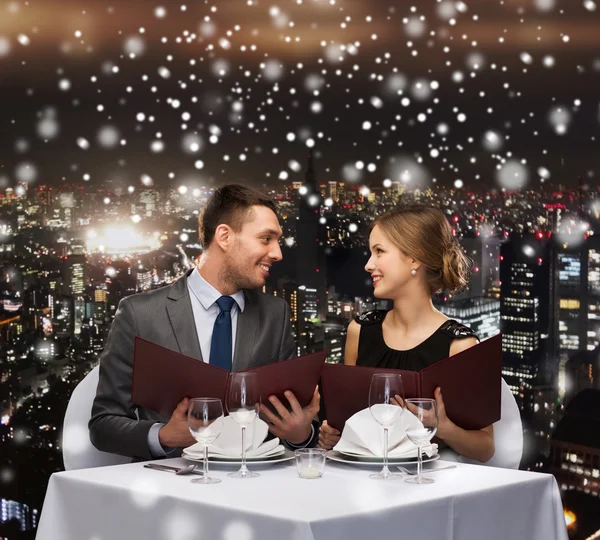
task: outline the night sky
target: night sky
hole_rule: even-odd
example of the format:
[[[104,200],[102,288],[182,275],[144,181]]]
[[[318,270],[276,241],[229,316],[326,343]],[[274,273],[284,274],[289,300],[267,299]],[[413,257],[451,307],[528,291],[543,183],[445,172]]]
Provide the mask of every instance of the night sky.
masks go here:
[[[596,184],[600,89],[600,10],[592,0],[421,1],[379,0],[234,0],[171,2],[140,0],[35,0],[0,2],[0,191],[26,180],[31,185],[68,183],[97,185],[112,179],[113,185],[165,187],[211,185],[240,180],[262,186],[300,179],[310,147],[316,155],[319,181],[342,180],[377,187],[387,178],[412,186],[449,185],[471,189],[542,187],[548,183],[574,185],[579,174],[591,185]]]

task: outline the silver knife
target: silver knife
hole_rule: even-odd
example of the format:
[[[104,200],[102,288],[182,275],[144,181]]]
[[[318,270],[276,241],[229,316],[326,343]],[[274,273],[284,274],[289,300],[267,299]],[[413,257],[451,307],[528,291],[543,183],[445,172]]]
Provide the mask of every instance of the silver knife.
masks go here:
[[[172,472],[176,474],[192,474],[203,475],[203,472],[196,469],[194,465],[189,466],[184,468],[175,467],[166,465],[152,463],[148,463],[143,466],[146,468],[168,472]]]

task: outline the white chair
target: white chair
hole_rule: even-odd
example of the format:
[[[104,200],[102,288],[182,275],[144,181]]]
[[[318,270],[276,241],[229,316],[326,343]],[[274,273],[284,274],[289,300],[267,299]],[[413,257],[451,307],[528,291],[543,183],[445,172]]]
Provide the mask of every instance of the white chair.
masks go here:
[[[483,465],[501,468],[518,469],[520,464],[523,450],[523,431],[520,413],[515,398],[506,382],[502,378],[501,403],[501,416],[500,420],[493,424],[494,430],[494,436],[495,452],[492,458],[484,463],[461,456],[454,453],[454,459],[452,459],[452,454],[444,455],[444,450],[440,451],[441,458],[445,460],[452,460],[464,463]]]
[[[95,366],[74,389],[68,404],[64,420],[62,438],[62,451],[65,470],[72,470],[130,463],[132,458],[100,451],[93,446],[90,440],[88,425],[91,415],[92,406],[96,393],[99,376],[99,367]]]

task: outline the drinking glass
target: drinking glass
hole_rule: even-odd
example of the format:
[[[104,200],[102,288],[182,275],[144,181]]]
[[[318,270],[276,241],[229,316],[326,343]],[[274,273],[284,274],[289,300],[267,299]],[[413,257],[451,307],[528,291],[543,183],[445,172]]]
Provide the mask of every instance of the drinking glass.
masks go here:
[[[236,478],[252,478],[260,476],[258,473],[250,471],[246,465],[246,427],[251,424],[257,416],[260,403],[260,397],[258,383],[258,375],[255,373],[248,373],[240,372],[232,374],[226,402],[227,409],[233,420],[241,426],[242,434],[242,461],[241,468],[236,472],[227,475]]]
[[[207,484],[212,484],[222,482],[217,478],[212,478],[208,476],[208,447],[219,435],[223,427],[224,419],[223,407],[220,399],[216,398],[195,398],[190,401],[188,409],[187,418],[188,427],[194,439],[204,447],[204,459],[203,476],[191,481],[192,483]]]
[[[432,399],[421,398],[423,399],[412,398],[406,399],[405,406],[405,414],[411,414],[415,416],[419,422],[405,422],[406,428],[406,434],[409,440],[418,447],[418,456],[417,475],[406,479],[404,482],[418,484],[427,484],[434,483],[433,479],[422,476],[422,447],[429,445],[438,428],[438,414],[436,401]]]
[[[369,396],[369,406],[372,417],[384,428],[384,454],[383,467],[381,471],[370,476],[375,479],[385,479],[398,476],[391,473],[388,467],[388,431],[401,417],[403,410],[402,406],[404,398],[404,393],[401,374],[374,374],[371,381]]]

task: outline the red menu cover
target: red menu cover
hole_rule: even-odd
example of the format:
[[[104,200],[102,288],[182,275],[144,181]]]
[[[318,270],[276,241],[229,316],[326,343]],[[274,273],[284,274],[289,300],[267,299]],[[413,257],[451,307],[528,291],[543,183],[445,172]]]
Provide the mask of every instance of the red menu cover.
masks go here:
[[[418,372],[359,366],[349,366],[337,364],[325,364],[322,371],[322,386],[324,402],[324,415],[330,425],[341,431],[349,417],[369,406],[369,392],[371,379],[374,373],[400,373],[402,379],[406,398],[433,398],[435,387],[441,387],[447,415],[453,422],[464,429],[480,429],[492,424],[500,419],[501,402],[501,378],[502,354],[501,335],[497,335],[455,355],[442,360]]]
[[[185,397],[213,397],[221,399],[225,405],[228,384],[231,373],[221,368],[171,350],[136,336],[134,350],[132,400],[134,404],[153,410],[166,416],[170,416],[179,402]],[[328,351],[322,351],[317,353],[247,369],[242,371],[258,373],[261,401],[268,404],[267,397],[275,394],[284,404],[288,403],[282,392],[291,390],[303,407],[309,404],[319,380]]]

